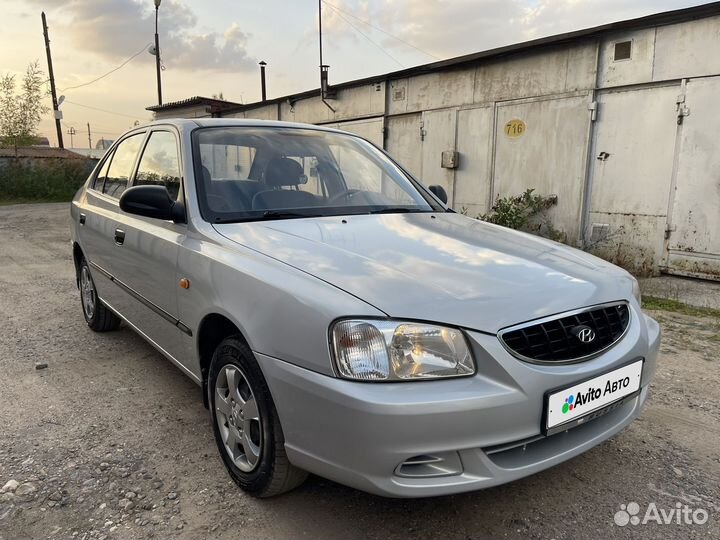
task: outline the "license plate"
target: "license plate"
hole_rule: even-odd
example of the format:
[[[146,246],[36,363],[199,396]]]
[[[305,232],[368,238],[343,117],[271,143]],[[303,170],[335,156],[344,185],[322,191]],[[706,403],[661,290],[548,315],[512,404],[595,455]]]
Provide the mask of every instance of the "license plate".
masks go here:
[[[613,405],[639,392],[644,360],[640,359],[615,370],[552,393],[547,394],[546,407],[545,432],[549,434],[564,430],[606,413],[613,409]]]

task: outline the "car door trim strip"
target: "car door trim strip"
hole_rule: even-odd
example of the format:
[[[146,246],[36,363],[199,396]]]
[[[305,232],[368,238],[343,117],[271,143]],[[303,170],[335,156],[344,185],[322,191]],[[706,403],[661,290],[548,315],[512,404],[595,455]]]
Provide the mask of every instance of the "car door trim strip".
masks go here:
[[[192,336],[192,332],[190,328],[179,320],[163,309],[123,282],[119,280],[109,272],[96,263],[91,261],[90,265],[130,295],[170,323],[188,336]]]

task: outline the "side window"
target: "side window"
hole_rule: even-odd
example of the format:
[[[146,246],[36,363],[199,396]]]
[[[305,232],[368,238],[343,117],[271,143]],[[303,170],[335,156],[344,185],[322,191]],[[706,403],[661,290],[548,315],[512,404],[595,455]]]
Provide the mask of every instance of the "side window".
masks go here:
[[[144,137],[145,133],[139,133],[128,138],[122,141],[116,149],[111,161],[104,184],[103,193],[115,198],[119,198],[127,186],[137,154]]]
[[[107,156],[93,182],[93,189],[99,191],[103,191],[103,186],[112,158],[112,154]]]
[[[173,199],[177,199],[180,186],[180,169],[175,136],[171,132],[163,131],[156,131],[151,134],[148,142],[143,152],[136,176],[134,185],[164,185]]]

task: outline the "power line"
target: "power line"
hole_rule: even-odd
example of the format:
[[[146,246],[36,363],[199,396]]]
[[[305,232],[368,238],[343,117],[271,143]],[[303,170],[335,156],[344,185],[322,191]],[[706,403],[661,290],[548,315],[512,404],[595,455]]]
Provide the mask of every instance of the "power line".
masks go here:
[[[59,91],[63,92],[70,90],[75,89],[90,85],[100,80],[117,71],[126,65],[135,58],[145,51],[150,44],[146,44],[138,52],[134,54],[119,65],[113,69],[102,75],[88,82],[77,85],[64,88]]]
[[[70,104],[81,107],[89,109],[116,115],[130,118],[136,120],[141,120],[142,118],[136,115],[130,115],[109,110],[91,106],[84,105],[67,100],[64,101],[65,104]]]
[[[107,131],[102,129],[98,129],[92,128],[92,133],[104,134],[109,135],[118,135],[122,133],[123,132],[115,131]],[[75,126],[74,126],[63,121],[62,125],[67,129],[71,128],[76,129]]]
[[[428,56],[439,60],[443,59],[422,49],[403,39],[388,32],[364,19],[363,19],[324,0],[322,0],[323,3],[337,12],[341,12],[386,35],[418,51]]]
[[[367,35],[358,28],[346,18],[338,10],[337,15],[342,19],[372,44],[387,56],[390,58],[402,68],[406,67],[402,63],[389,53],[382,47],[374,41]]]

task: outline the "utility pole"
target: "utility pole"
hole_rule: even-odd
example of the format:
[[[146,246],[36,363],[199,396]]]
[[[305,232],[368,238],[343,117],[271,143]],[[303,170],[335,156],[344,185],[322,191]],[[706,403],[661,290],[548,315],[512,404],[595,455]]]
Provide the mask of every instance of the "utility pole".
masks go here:
[[[92,149],[92,143],[90,125],[88,121],[87,125],[88,143],[89,144],[88,148]]]
[[[48,66],[48,71],[51,89],[51,93],[54,117],[55,117],[56,129],[59,148],[64,148],[61,123],[61,114],[59,110],[51,55],[50,43],[45,13],[43,11],[41,17],[42,18],[43,30]]]
[[[155,48],[156,66],[157,82],[158,102],[158,106],[163,104],[162,98],[161,75],[161,71],[160,50],[159,46],[158,23],[158,16],[161,0],[154,0],[156,10],[155,19]]]
[[[74,142],[73,137],[76,133],[76,131],[74,127],[70,127],[67,131],[71,138],[71,148],[74,148]]]
[[[266,74],[265,72],[267,63],[264,61],[259,62],[261,73],[261,99],[264,103],[267,99],[266,92]]]

